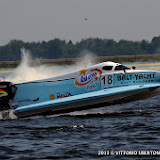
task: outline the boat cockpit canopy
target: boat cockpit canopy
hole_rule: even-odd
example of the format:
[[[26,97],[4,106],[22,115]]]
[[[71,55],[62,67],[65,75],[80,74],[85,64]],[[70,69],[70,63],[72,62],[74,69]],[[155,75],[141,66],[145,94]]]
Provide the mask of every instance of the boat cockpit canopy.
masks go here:
[[[131,69],[127,67],[122,65],[119,65],[115,67],[115,70],[124,70]]]
[[[108,71],[112,70],[113,66],[105,66],[101,68],[103,69],[101,70],[107,70]]]
[[[125,66],[120,64],[121,65],[114,66],[110,65],[106,66],[108,65],[102,67],[102,70],[107,71],[117,71],[124,70],[122,71],[127,70],[131,69]]]

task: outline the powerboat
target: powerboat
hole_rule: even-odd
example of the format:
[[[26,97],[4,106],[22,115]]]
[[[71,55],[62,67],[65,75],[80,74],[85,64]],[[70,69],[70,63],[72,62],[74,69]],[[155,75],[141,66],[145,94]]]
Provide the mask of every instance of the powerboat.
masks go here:
[[[146,98],[154,96],[160,94],[160,71],[154,70],[139,70],[134,68],[136,67],[129,68],[119,63],[111,62],[104,62],[83,69],[78,71],[54,77],[32,81],[23,82],[14,84],[10,82],[6,82],[4,81],[0,82],[0,103],[5,104],[6,108],[2,108],[1,110],[11,108],[14,114],[18,117],[23,117],[35,115],[39,114],[44,115],[80,110],[84,110],[89,108],[105,106],[119,103],[123,103]]]

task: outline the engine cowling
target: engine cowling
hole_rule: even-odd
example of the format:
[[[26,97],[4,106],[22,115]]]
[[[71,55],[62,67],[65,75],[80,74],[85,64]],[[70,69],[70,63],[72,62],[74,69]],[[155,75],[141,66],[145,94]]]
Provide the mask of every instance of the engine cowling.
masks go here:
[[[10,109],[9,105],[9,101],[13,99],[16,92],[17,88],[12,82],[8,82],[5,81],[1,82],[0,83],[0,111],[6,110]]]

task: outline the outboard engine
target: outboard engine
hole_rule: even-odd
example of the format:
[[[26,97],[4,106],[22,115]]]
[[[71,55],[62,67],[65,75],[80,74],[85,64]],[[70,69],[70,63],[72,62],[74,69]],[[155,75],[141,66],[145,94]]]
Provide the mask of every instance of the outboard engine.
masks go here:
[[[0,111],[6,110],[10,109],[9,104],[9,100],[12,100],[13,99],[16,92],[17,88],[13,83],[9,82],[8,82],[2,81],[4,82],[0,82]]]

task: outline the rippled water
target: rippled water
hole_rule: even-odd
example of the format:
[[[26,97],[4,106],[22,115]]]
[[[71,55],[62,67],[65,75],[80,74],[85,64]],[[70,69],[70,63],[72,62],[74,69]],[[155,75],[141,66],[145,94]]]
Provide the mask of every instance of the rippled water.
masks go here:
[[[74,112],[62,115],[57,115],[50,117],[35,117],[16,119],[6,119],[0,121],[0,133],[1,137],[0,144],[0,159],[72,159],[142,159],[152,159],[150,158],[159,159],[160,157],[156,156],[117,156],[113,155],[105,156],[99,156],[98,151],[112,150],[116,151],[117,150],[160,150],[160,103],[159,105],[160,96],[152,98],[120,105],[117,105],[83,111]]]
[[[7,112],[0,113],[0,159],[13,159],[17,160],[42,159],[62,159],[60,160],[69,159],[77,160],[83,159],[87,160],[92,159],[112,159],[110,160],[117,159],[125,160],[132,159],[160,159],[160,156],[140,156],[104,155],[102,156],[98,155],[99,151],[141,151],[160,150],[160,96],[159,96],[147,99],[124,104],[82,111],[74,112],[66,114],[47,117],[39,117],[21,118],[17,119],[10,111],[9,117]]]

